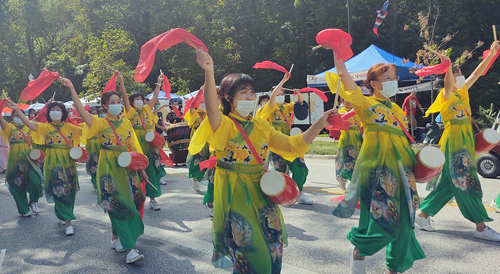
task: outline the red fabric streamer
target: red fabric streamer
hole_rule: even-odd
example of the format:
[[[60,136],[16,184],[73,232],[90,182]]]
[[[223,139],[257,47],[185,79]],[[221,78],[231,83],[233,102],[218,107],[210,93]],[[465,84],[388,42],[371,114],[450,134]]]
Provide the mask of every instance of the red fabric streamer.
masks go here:
[[[283,72],[284,73],[291,77],[291,76],[288,70],[282,66],[281,66],[276,63],[269,61],[265,61],[258,63],[257,63],[251,68],[258,69],[272,69]]]
[[[4,109],[7,102],[11,102],[7,99],[2,99],[0,102],[0,112],[3,112],[3,108]]]
[[[302,93],[308,92],[312,92],[316,94],[325,102],[329,101],[328,100],[327,97],[324,92],[316,88],[313,88],[308,87],[298,90]]]
[[[88,105],[87,105],[83,108],[87,111],[90,111],[91,109],[92,108]]]
[[[172,107],[174,112],[177,117],[180,117],[183,118],[183,116],[181,117],[181,114],[178,108],[179,107],[174,106]]]
[[[440,64],[431,66],[425,67],[416,71],[415,74],[418,76],[422,77],[427,76],[432,74],[439,75],[445,73],[450,65],[451,65],[451,61],[450,60],[446,60]]]
[[[165,96],[170,100],[171,98],[171,94],[170,96],[171,90],[171,86],[168,79],[166,75],[164,75],[163,85],[162,88],[165,93]]]
[[[182,118],[184,118],[185,114],[192,108],[197,108],[200,106],[201,102],[204,97],[204,91],[200,89],[196,96],[191,98],[186,101],[184,111]]]
[[[208,160],[203,161],[199,163],[200,170],[206,169],[210,169],[215,167],[216,166],[217,158],[214,156],[210,156]]]
[[[56,80],[60,77],[58,73],[46,70],[43,70],[40,74],[38,78],[29,82],[26,88],[24,88],[20,95],[20,99],[24,101],[28,101],[33,100],[45,90]]]
[[[174,165],[174,164],[171,158],[167,156],[167,155],[160,147],[159,151],[159,155],[160,153],[161,158],[160,162],[167,166],[173,167]]]
[[[331,125],[331,127],[327,127],[330,129],[347,130],[348,130],[351,125],[351,123],[347,120],[351,117],[355,115],[355,111],[350,111],[350,112],[343,114],[337,114],[330,116],[327,120]]]
[[[47,110],[48,104],[46,104],[43,108],[39,110],[37,116],[35,116],[33,120],[35,120],[37,122],[43,123],[47,123],[47,119],[46,114],[47,116]]]
[[[141,48],[139,61],[135,71],[134,80],[137,82],[143,82],[147,78],[153,67],[155,58],[155,55],[158,50],[162,51],[182,42],[185,42],[196,49],[203,48],[204,51],[208,52],[207,48],[203,42],[195,36],[185,30],[180,28],[176,28],[168,31],[155,37],[144,44]]]
[[[353,53],[351,49],[352,39],[351,35],[345,32],[340,29],[325,29],[321,31],[316,35],[316,42],[320,45],[326,44],[330,46],[334,50],[335,50],[337,54],[337,58],[341,58],[344,61],[346,61],[352,57]]]
[[[4,101],[2,108],[3,109],[2,112],[5,113],[12,113],[13,111],[14,110],[8,107],[5,107],[5,103]],[[23,111],[29,108],[29,105],[25,104],[17,104],[18,107]],[[9,101],[6,99],[4,99],[1,101],[5,100]]]
[[[486,74],[490,68],[497,58],[500,52],[500,51],[497,51],[496,55],[493,58],[488,65],[486,69],[481,76],[487,75]],[[486,59],[490,52],[490,50],[487,50],[483,52],[483,60]]]
[[[108,91],[116,91],[116,79],[117,73],[114,73],[114,74],[110,79],[104,89],[102,93],[103,94]]]

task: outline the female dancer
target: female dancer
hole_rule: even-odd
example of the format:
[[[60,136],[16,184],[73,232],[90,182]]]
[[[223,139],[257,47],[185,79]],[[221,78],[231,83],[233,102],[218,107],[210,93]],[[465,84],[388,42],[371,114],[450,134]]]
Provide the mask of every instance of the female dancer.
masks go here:
[[[302,94],[295,88],[294,93],[297,97],[297,102],[285,103],[284,101],[285,97],[282,88],[284,84],[290,78],[286,73],[281,82],[275,87],[267,104],[258,111],[258,117],[270,121],[273,128],[287,135],[290,135],[291,126],[293,122],[294,115],[303,116],[308,117],[301,112],[307,113],[308,105],[304,101]],[[297,158],[290,161],[286,160],[280,155],[272,151],[269,151],[266,163],[276,170],[285,173],[289,173],[290,170],[293,173],[292,178],[296,183],[301,193],[297,202],[300,203],[311,205],[313,204],[313,200],[307,197],[302,191],[308,175],[308,169],[303,158]]]
[[[356,160],[360,150],[362,142],[361,126],[359,118],[357,114],[349,118],[351,125],[348,130],[341,132],[338,143],[338,150],[336,162],[336,177],[340,187],[342,190],[346,190],[346,182],[352,180],[352,175]],[[343,101],[344,107],[337,112],[342,113],[346,113],[352,110],[352,104],[344,99]]]
[[[437,186],[422,202],[416,218],[416,223],[427,231],[435,231],[430,222],[430,217],[438,213],[450,199],[454,196],[463,216],[470,221],[476,224],[475,237],[481,239],[495,241],[500,241],[500,234],[484,224],[493,220],[489,218],[482,201],[482,192],[476,169],[475,158],[475,141],[471,124],[469,98],[468,91],[485,70],[500,47],[500,42],[494,42],[491,46],[490,54],[483,60],[472,74],[466,80],[458,67],[449,67],[444,78],[444,86],[436,100],[427,111],[426,115],[436,112],[440,112],[445,129],[440,140],[441,149],[445,155],[446,159],[441,175],[429,183],[430,188]]]
[[[365,84],[372,91],[372,97],[365,97],[350,76],[343,61],[335,57],[337,53],[333,51],[335,66],[340,76],[346,90],[340,90],[339,96],[352,104],[363,126],[365,137],[353,171],[352,178],[346,193],[345,200],[332,212],[335,216],[345,218],[350,217],[360,199],[360,215],[358,227],[354,227],[347,235],[352,244],[349,251],[351,273],[365,273],[365,267],[364,257],[372,255],[386,247],[386,259],[387,273],[401,273],[412,267],[414,261],[425,258],[424,254],[414,235],[414,215],[419,201],[412,169],[415,161],[414,154],[403,131],[405,115],[402,109],[396,104],[389,101],[390,97],[394,96],[397,90],[397,84],[396,65],[380,63],[370,67]],[[329,49],[328,45],[322,46]]]
[[[97,170],[97,183],[98,201],[104,211],[108,213],[112,226],[112,247],[118,252],[127,251],[126,263],[132,263],[142,260],[144,256],[134,249],[139,236],[143,234],[144,226],[138,210],[142,208],[145,199],[137,171],[126,170],[118,165],[118,157],[121,152],[129,151],[142,152],[130,121],[119,116],[123,108],[119,94],[113,91],[108,91],[101,96],[101,104],[107,114],[106,118],[99,118],[90,114],[84,109],[70,80],[61,77],[60,82],[69,89],[76,108],[85,122],[84,139],[93,136],[98,136],[98,142],[101,147]],[[145,170],[141,170],[141,175],[144,180],[148,180]]]
[[[42,185],[42,178],[41,171],[38,165],[29,159],[30,150],[32,143],[31,133],[29,128],[24,125],[17,112],[12,112],[13,123],[7,123],[0,114],[0,123],[2,130],[0,135],[10,147],[8,154],[7,170],[6,175],[6,184],[16,203],[19,214],[24,217],[31,217],[30,208],[33,213],[40,213],[37,204],[39,198],[43,196]],[[27,197],[27,192],[29,195],[29,203]]]
[[[269,201],[261,191],[258,185],[261,177],[264,173],[264,167],[261,159],[265,157],[268,147],[289,159],[301,158],[307,150],[307,146],[322,129],[328,124],[326,120],[334,111],[325,112],[317,122],[301,135],[287,136],[273,129],[265,119],[254,118],[250,114],[254,109],[256,99],[253,81],[248,75],[237,73],[227,75],[221,82],[220,91],[223,108],[223,115],[219,112],[214,76],[213,61],[209,54],[198,48],[197,53],[197,62],[205,71],[205,99],[208,119],[204,120],[196,132],[193,140],[201,140],[190,144],[190,153],[195,154],[202,150],[206,140],[216,151],[217,163],[215,175],[214,209],[213,228],[212,232],[214,249],[212,262],[215,267],[233,267],[235,273],[279,273],[281,269],[282,246],[288,244],[283,219],[277,205]],[[251,143],[246,142],[238,127],[242,127]],[[251,152],[250,146],[254,147],[257,155]]]
[[[90,156],[90,157],[86,164],[86,168],[87,174],[91,175],[91,180],[94,190],[97,190],[96,180],[96,176],[97,166],[99,157],[100,147],[98,135],[94,135],[87,139],[84,138],[85,142],[84,144],[86,149]],[[96,117],[98,117],[100,111],[96,108],[91,108],[90,113]]]
[[[200,162],[208,159],[210,155],[208,143],[207,142],[204,149],[197,154],[193,155],[189,154],[188,156],[189,162],[189,178],[191,179],[194,191],[200,191],[199,182],[201,182],[204,176],[206,170],[200,170],[199,164]],[[188,124],[190,131],[190,139],[206,117],[205,104],[203,99],[199,108],[190,108],[187,112],[184,118]],[[203,86],[199,89],[202,90]]]
[[[158,81],[152,97],[148,104],[144,104],[144,97],[140,94],[134,94],[129,97],[127,95],[123,79],[123,75],[117,71],[120,83],[120,90],[123,100],[125,106],[124,117],[130,120],[133,126],[143,152],[149,158],[149,164],[146,171],[150,181],[154,186],[153,188],[150,184],[146,184],[146,196],[151,198],[149,204],[151,209],[156,211],[161,209],[155,199],[157,197],[161,196],[160,179],[167,174],[160,162],[161,157],[159,153],[159,149],[151,146],[149,144],[145,139],[146,133],[155,129],[154,115],[152,111],[157,100],[164,76],[163,73],[158,76]]]
[[[66,235],[74,235],[74,230],[70,220],[76,219],[73,213],[76,195],[79,189],[78,178],[75,161],[70,158],[69,153],[70,149],[80,143],[80,139],[82,128],[69,123],[64,122],[68,116],[68,112],[62,102],[51,102],[47,108],[47,119],[48,123],[40,123],[29,120],[15,104],[10,104],[9,107],[16,111],[16,112],[26,126],[33,132],[35,142],[41,145],[45,145],[45,150],[46,158],[44,164],[44,188],[47,201],[55,203],[54,209],[57,218],[65,222],[66,227],[65,232]]]
[[[257,107],[258,107],[255,117],[259,117],[260,113],[265,105],[267,104],[270,99],[270,96],[266,94],[264,94],[260,96],[259,95]]]

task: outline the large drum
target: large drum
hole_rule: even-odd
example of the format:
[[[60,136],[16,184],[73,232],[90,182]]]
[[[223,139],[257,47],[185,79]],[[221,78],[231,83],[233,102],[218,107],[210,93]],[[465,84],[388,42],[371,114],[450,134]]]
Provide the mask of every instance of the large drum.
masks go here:
[[[144,170],[148,167],[149,162],[148,158],[144,155],[140,153],[136,152],[123,152],[119,155],[118,159],[118,163],[120,166],[130,170],[138,171],[139,170]]]
[[[262,191],[268,198],[268,199],[277,204],[286,205],[291,205],[295,203],[298,199],[300,194],[298,187],[291,177],[283,173],[276,171],[267,171],[262,177],[260,183],[260,187]]]
[[[29,155],[32,160],[36,162],[43,162],[45,158],[45,153],[42,151],[38,149],[32,149]]]
[[[434,146],[425,146],[416,153],[417,164],[413,167],[413,171],[415,178],[418,183],[425,183],[429,181],[440,174],[445,162],[445,157],[442,151],[438,147]]]
[[[72,149],[71,147],[69,154],[71,158],[75,161],[79,163],[87,163],[90,157],[89,153],[83,148],[79,147],[73,147]]]
[[[173,153],[175,151],[187,150],[189,146],[190,138],[190,130],[187,124],[188,123],[178,123],[168,127],[167,132],[167,139],[168,145],[170,149]]]
[[[145,136],[145,140],[152,146],[156,148],[163,148],[165,144],[165,139],[156,131],[150,130],[152,131],[147,132]]]
[[[475,149],[475,154],[478,155],[489,151],[495,147],[500,141],[500,133],[492,129],[485,129],[475,135],[475,142],[476,140]]]

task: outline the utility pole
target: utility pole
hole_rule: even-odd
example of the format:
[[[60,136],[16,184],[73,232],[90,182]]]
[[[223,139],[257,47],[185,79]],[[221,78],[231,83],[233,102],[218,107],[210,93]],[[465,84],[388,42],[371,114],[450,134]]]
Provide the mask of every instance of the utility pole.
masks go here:
[[[351,4],[351,0],[347,0],[347,7],[348,23],[348,32],[351,36],[352,34],[352,21]]]

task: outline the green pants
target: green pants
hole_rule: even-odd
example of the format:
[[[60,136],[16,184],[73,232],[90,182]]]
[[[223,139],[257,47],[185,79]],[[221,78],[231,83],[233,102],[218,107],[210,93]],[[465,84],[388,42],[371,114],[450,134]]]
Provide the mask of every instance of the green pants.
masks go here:
[[[423,213],[434,216],[448,203],[450,199],[454,197],[463,216],[470,221],[474,223],[489,222],[493,220],[489,217],[483,204],[481,199],[473,197],[457,189],[453,184],[450,175],[449,169],[446,163],[443,169],[441,178],[436,189],[434,190],[421,202],[420,209]]]
[[[43,197],[43,190],[40,178],[36,172],[33,168],[29,167],[28,170],[28,178],[26,187],[23,189],[17,189],[12,187],[8,187],[9,191],[13,197],[15,201],[19,214],[23,215],[29,213],[30,209],[29,204],[30,203],[37,203],[40,197]],[[28,201],[27,193],[29,196],[29,202]]]
[[[115,218],[108,214],[111,221],[112,227],[112,234],[119,237],[120,242],[125,250],[129,250],[135,248],[138,237],[144,233],[144,225],[139,213],[137,210],[134,210],[134,214],[125,219],[121,219]]]
[[[203,204],[213,204],[214,198],[214,185],[210,183],[209,183],[207,187],[207,190],[204,196]]]
[[[387,269],[401,273],[411,268],[414,261],[425,258],[425,255],[418,242],[415,237],[414,231],[411,227],[408,206],[403,188],[400,186],[400,231],[397,239],[391,236],[371,218],[371,214],[366,205],[361,203],[360,211],[359,226],[352,228],[347,237],[351,242],[359,251],[359,256],[371,256],[386,246],[386,263]]]
[[[61,201],[55,198],[54,199],[54,208],[55,214],[58,219],[62,221],[70,220],[75,220],[76,218],[74,215],[74,208],[76,196],[76,193],[72,193],[74,194],[69,194],[68,197],[70,199],[69,204]]]

